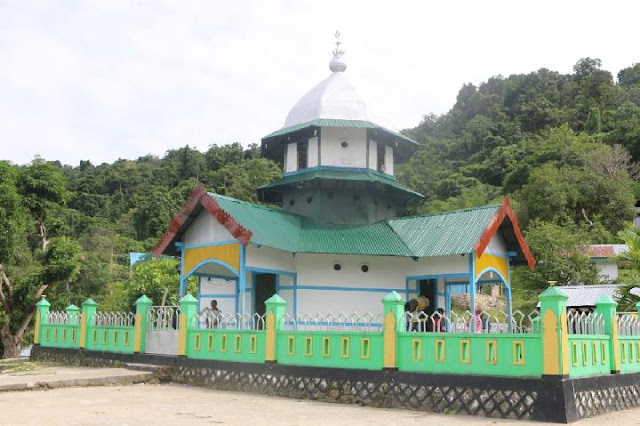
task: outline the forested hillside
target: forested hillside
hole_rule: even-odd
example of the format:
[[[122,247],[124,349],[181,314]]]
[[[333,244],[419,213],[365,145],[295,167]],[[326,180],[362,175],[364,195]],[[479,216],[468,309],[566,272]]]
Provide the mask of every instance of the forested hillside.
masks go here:
[[[600,60],[585,58],[576,63],[573,73],[565,75],[543,68],[530,74],[491,78],[478,86],[464,84],[451,111],[441,116],[427,115],[417,127],[403,132],[423,144],[410,161],[397,169],[400,182],[426,195],[423,203],[411,208],[416,212],[444,211],[499,202],[504,195],[511,195],[530,245],[539,263],[535,273],[520,268],[513,274],[516,298],[523,304],[549,281],[595,283],[595,274],[580,248],[589,243],[616,242],[617,234],[632,222],[638,191],[636,161],[640,160],[640,63],[613,74],[601,68]],[[145,270],[130,278],[128,252],[150,250],[192,188],[200,181],[210,190],[245,200],[256,201],[256,187],[277,179],[282,173],[277,163],[261,158],[257,144],[245,149],[237,143],[224,146],[212,146],[205,153],[188,147],[169,151],[161,158],[150,156],[98,165],[85,161],[74,167],[60,164],[52,158],[38,159],[23,167],[0,161],[0,290],[0,322],[4,344],[21,329],[33,304],[41,294],[47,294],[57,310],[70,303],[80,304],[89,295],[106,307],[118,308],[132,299],[131,287],[145,293],[178,278],[171,260],[155,270]]]

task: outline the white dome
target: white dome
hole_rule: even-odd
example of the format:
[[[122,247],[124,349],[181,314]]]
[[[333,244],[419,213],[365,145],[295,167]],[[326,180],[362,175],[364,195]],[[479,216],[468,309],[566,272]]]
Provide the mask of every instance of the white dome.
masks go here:
[[[345,76],[343,71],[336,71],[326,79],[316,86],[299,100],[288,114],[285,123],[285,128],[319,119],[359,120],[370,121],[366,105],[360,97],[353,86]],[[332,70],[336,69],[346,69],[346,65],[342,68],[340,64],[332,64]]]

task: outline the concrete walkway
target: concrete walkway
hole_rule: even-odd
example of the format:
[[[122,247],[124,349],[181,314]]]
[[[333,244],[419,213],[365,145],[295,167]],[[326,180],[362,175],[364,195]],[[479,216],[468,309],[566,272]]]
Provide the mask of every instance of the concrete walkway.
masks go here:
[[[498,426],[512,425],[523,426],[548,426],[552,424],[466,416],[438,414],[406,410],[384,409],[306,400],[298,400],[235,392],[220,391],[172,384],[160,385],[139,385],[56,389],[45,392],[30,392],[0,393],[0,425],[59,425],[63,426],[98,425],[209,425],[214,424],[263,426],[362,426],[379,425]],[[608,414],[576,422],[575,426],[640,425],[640,408]]]
[[[153,380],[153,373],[146,371],[138,371],[120,368],[63,367],[18,360],[0,361],[0,392],[58,388],[65,387],[115,385],[123,385],[147,382]]]

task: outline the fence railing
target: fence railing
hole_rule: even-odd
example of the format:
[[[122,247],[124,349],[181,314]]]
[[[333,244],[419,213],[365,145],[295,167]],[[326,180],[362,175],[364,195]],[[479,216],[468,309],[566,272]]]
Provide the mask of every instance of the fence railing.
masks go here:
[[[474,315],[468,310],[461,313],[452,312],[448,314],[437,312],[430,315],[423,312],[417,313],[406,312],[398,325],[400,329],[409,332],[463,333],[472,333],[472,322],[475,322],[475,333],[516,333],[521,334],[539,332],[539,320],[540,314],[537,309],[526,315],[518,310],[514,311],[511,316],[504,312],[497,312],[481,311]]]
[[[567,329],[569,334],[603,335],[604,333],[605,322],[603,314],[595,312],[584,313],[586,312],[571,311],[567,313]]]
[[[147,330],[151,331],[174,330],[179,330],[180,327],[180,323],[179,319],[181,310],[179,306],[150,306],[147,312]]]
[[[216,313],[209,311],[204,311],[193,316],[190,322],[190,328],[195,329],[242,330],[264,330],[265,324],[264,315],[254,314],[244,314]]]
[[[640,336],[640,319],[637,314],[635,315],[627,313],[619,314],[617,318],[618,324],[618,331],[620,336]]]
[[[381,314],[377,315],[367,313],[363,314],[354,313],[350,314],[341,313],[337,314],[323,314],[319,313],[315,314],[300,313],[295,315],[284,314],[280,321],[280,325],[283,330],[292,331],[351,331],[378,332],[382,331],[383,323]]]
[[[76,325],[80,323],[80,312],[70,312],[68,313],[64,311],[51,311],[47,314],[46,321],[47,324],[56,325]]]
[[[90,318],[90,324],[93,326],[108,326],[123,327],[127,326],[130,327],[135,325],[135,314],[128,312],[97,312]]]

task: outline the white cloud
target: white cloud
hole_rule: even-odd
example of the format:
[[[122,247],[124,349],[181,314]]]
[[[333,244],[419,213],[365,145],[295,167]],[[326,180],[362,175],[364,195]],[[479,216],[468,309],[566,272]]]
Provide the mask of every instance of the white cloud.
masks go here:
[[[334,30],[341,29],[349,66],[347,73],[374,111],[398,128],[414,127],[425,113],[446,113],[463,83],[479,83],[494,75],[529,72],[544,67],[567,73],[578,59],[587,56],[602,58],[605,69],[615,72],[640,60],[636,49],[635,19],[640,8],[631,2],[596,3],[539,1],[534,3],[454,1],[441,2],[405,1],[366,1],[358,2],[240,1],[236,2],[117,0],[73,3],[62,1],[0,1],[0,157],[22,164],[38,155],[76,165],[82,158],[98,162],[162,153],[187,144],[205,150],[211,143],[254,142],[282,125],[289,110],[304,93],[327,76]]]

